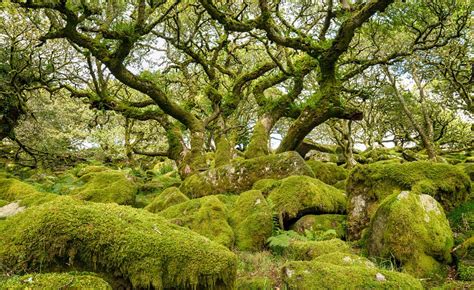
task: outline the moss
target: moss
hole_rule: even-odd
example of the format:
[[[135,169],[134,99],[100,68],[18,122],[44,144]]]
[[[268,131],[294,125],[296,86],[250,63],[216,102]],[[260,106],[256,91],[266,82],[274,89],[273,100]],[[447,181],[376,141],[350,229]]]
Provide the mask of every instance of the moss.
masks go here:
[[[0,199],[0,207],[2,207],[10,203],[9,201],[4,200]]]
[[[387,160],[399,160],[403,159],[401,153],[397,151],[397,148],[375,148],[375,149],[364,151],[361,155],[365,160],[368,163]]]
[[[218,197],[214,196],[209,196],[201,198],[189,200],[185,202],[172,206],[159,213],[159,214],[175,224],[186,227],[212,240],[228,247],[232,247],[234,243],[234,234],[232,229],[229,224],[229,213],[227,208],[224,203],[220,201]]]
[[[474,261],[460,261],[458,264],[458,276],[459,280],[468,281],[474,281]]]
[[[455,248],[455,254],[457,259],[457,263],[458,277],[460,280],[469,281],[474,281],[474,236],[472,236],[467,239],[461,244]]]
[[[313,259],[314,261],[328,263],[341,266],[345,266],[349,267],[354,266],[372,268],[376,268],[375,264],[371,261],[366,258],[353,254],[345,252],[341,252],[337,251],[319,256]]]
[[[471,237],[474,236],[474,199],[467,202],[462,204],[448,213],[447,216],[454,234],[455,244],[459,244]]]
[[[474,181],[474,163],[461,163],[456,166],[460,168],[470,177],[471,182],[472,181]]]
[[[347,243],[339,239],[330,239],[332,240],[318,241],[301,241],[295,240],[291,241],[289,246],[285,249],[283,253],[286,258],[293,260],[311,260],[322,255],[335,252],[339,252],[350,253],[350,248]]]
[[[243,279],[237,279],[235,289],[240,290],[270,290],[275,289],[273,285],[274,283],[269,278],[265,277],[247,277]]]
[[[344,168],[334,163],[323,162],[315,160],[309,160],[305,162],[312,170],[314,172],[314,176],[318,179],[326,183],[326,184],[333,185],[340,181],[342,181],[346,179],[348,175],[348,171]]]
[[[172,171],[162,175],[155,176],[149,181],[145,183],[140,185],[139,190],[140,193],[153,193],[157,194],[161,192],[170,187],[179,187],[181,183],[181,180],[179,176],[176,171]]]
[[[407,274],[373,268],[362,266],[343,266],[317,261],[291,261],[284,265],[282,269],[282,275],[285,286],[289,289],[423,289],[421,282]]]
[[[244,251],[258,251],[264,248],[267,238],[271,236],[273,225],[271,209],[261,192],[257,190],[252,190],[240,194],[231,213],[232,223],[235,233],[235,244],[238,249]]]
[[[272,190],[280,185],[280,181],[279,180],[271,179],[260,179],[253,184],[252,189],[256,190],[260,190],[265,197],[268,196],[268,195]]]
[[[440,286],[432,287],[431,290],[455,290],[466,289],[464,290],[473,289],[474,287],[474,282],[467,282],[463,281],[449,280]]]
[[[226,137],[221,137],[217,143],[216,147],[215,158],[214,166],[217,167],[227,164],[231,161],[232,157],[232,147],[229,141]]]
[[[264,126],[261,122],[257,122],[253,130],[252,136],[249,144],[245,152],[245,156],[247,159],[259,157],[269,154],[268,143],[268,135]]]
[[[282,180],[280,186],[272,191],[268,197],[273,210],[280,218],[281,225],[287,227],[293,220],[310,213],[344,213],[346,205],[346,198],[343,192],[316,179],[306,176],[291,176]]]
[[[41,204],[55,199],[58,195],[48,193],[38,192],[33,186],[13,178],[0,178],[0,199],[8,201],[8,202],[19,201],[22,206],[31,206]]]
[[[102,172],[106,171],[111,170],[111,169],[105,166],[100,166],[90,165],[92,166],[87,166],[80,168],[76,171],[76,175],[79,177],[92,173]]]
[[[447,275],[444,263],[451,263],[451,249],[453,245],[453,238],[451,229],[440,204],[429,195],[419,195],[405,191],[398,194],[394,194],[386,198],[379,207],[373,219],[367,232],[367,248],[369,255],[380,258],[394,258],[401,266],[403,270],[417,277],[430,277],[438,278]]]
[[[256,181],[266,178],[280,179],[293,175],[304,175],[313,176],[311,169],[307,166],[302,158],[295,152],[287,152],[279,154],[271,155],[245,160],[234,159],[230,164],[199,173],[193,175],[185,179],[179,189],[189,197],[195,198],[213,194],[227,193],[231,193],[235,194],[249,190]]]
[[[177,187],[172,187],[165,189],[162,193],[155,197],[151,203],[145,207],[145,210],[155,213],[163,210],[169,207],[189,200],[183,193],[181,193]]]
[[[469,179],[464,172],[457,167],[452,165],[420,161],[400,164],[381,162],[362,166],[358,166],[350,173],[347,183],[347,191],[349,196],[348,213],[348,234],[351,239],[359,239],[361,231],[366,227],[381,201],[389,195],[400,192],[402,190],[411,190],[417,193],[431,195],[448,211],[463,203],[469,198],[471,185]]]
[[[136,185],[124,172],[113,170],[108,170],[102,171],[93,172],[83,175],[79,180],[83,185],[75,189],[71,192],[76,197],[83,200],[106,203],[113,202],[123,205],[134,205],[137,189]]]
[[[86,202],[67,197],[59,197],[53,201],[27,210],[0,223],[0,259],[5,267],[18,274],[40,270],[45,271],[57,269],[67,270],[73,268],[109,274],[117,279],[128,281],[128,287],[161,289],[168,288],[231,288],[234,282],[236,271],[236,256],[224,247],[213,242],[184,228],[171,224],[161,217],[144,211],[111,203],[107,204]]]
[[[325,232],[331,230],[335,231],[335,237],[340,238],[345,238],[346,232],[346,221],[347,217],[345,215],[327,214],[321,215],[306,215],[302,217],[294,224],[289,228],[301,234],[303,234],[307,231],[321,235]]]
[[[30,274],[22,276],[15,276],[6,280],[2,286],[6,289],[82,289],[86,288],[91,289],[112,289],[112,287],[104,280],[92,274],[84,273],[46,273],[44,274]]]

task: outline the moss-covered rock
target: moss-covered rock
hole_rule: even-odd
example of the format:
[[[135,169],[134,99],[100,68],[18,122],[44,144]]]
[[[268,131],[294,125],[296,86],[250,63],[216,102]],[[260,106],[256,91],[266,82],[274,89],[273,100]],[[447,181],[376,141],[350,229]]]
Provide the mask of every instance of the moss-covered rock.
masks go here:
[[[347,243],[339,239],[330,239],[332,240],[318,241],[304,241],[294,240],[290,242],[289,246],[284,249],[283,253],[286,258],[293,260],[311,260],[322,255],[330,253],[337,252],[350,253],[350,248]]]
[[[343,192],[317,179],[306,176],[291,176],[282,180],[280,186],[276,188],[269,194],[268,198],[273,210],[279,217],[281,225],[286,228],[293,222],[304,215],[313,213],[317,214],[330,213],[344,213],[346,206],[346,197]]]
[[[471,182],[474,181],[474,163],[461,163],[457,165],[460,168],[470,177]]]
[[[285,286],[289,289],[423,289],[422,284],[416,279],[407,274],[373,268],[362,266],[343,266],[317,261],[290,261],[282,267],[282,276]]]
[[[306,231],[312,232],[319,236],[323,235],[326,231],[334,231],[335,235],[334,236],[338,238],[345,238],[346,232],[346,221],[347,217],[345,215],[329,214],[324,214],[320,215],[306,215],[302,217],[294,224],[289,228],[301,234],[305,234]]]
[[[375,264],[371,261],[364,257],[349,253],[345,252],[330,252],[332,253],[325,254],[317,257],[312,260],[314,261],[328,263],[341,266],[345,266],[349,267],[354,266],[372,268],[376,268]]]
[[[268,135],[264,126],[260,121],[255,125],[250,142],[245,152],[245,158],[249,159],[264,156],[269,153],[269,144]]]
[[[338,182],[346,179],[348,175],[348,171],[343,167],[339,166],[335,163],[324,162],[315,160],[309,160],[305,162],[311,168],[314,173],[314,177],[330,185],[334,185]]]
[[[137,187],[134,181],[123,172],[115,170],[106,170],[102,171],[96,171],[82,175],[78,182],[84,184],[70,192],[77,198],[88,201],[107,203],[112,202],[122,205],[134,205],[137,191]]]
[[[43,273],[41,274],[30,274],[22,276],[15,276],[8,279],[1,285],[2,289],[60,289],[113,289],[105,280],[92,274],[84,273]]]
[[[231,213],[232,223],[235,233],[235,244],[238,249],[244,251],[258,251],[263,249],[267,239],[271,236],[273,225],[271,208],[270,207],[260,191],[256,190],[251,190],[240,194],[235,204]]]
[[[256,190],[260,190],[265,197],[268,196],[268,195],[272,190],[280,185],[280,180],[272,179],[260,179],[253,184],[252,189]]]
[[[221,200],[215,196],[209,196],[196,199],[192,199],[187,201],[167,208],[159,213],[159,214],[175,224],[186,227],[204,236],[229,248],[233,246],[234,242],[234,233],[229,223],[229,210]]]
[[[232,159],[232,151],[233,149],[228,139],[224,136],[218,139],[220,140],[217,142],[215,156],[214,166],[217,167],[228,164]]]
[[[348,232],[349,238],[354,240],[360,238],[361,231],[366,228],[371,218],[382,200],[389,195],[405,190],[411,190],[416,193],[421,194],[427,194],[432,196],[448,211],[464,202],[469,198],[471,185],[469,179],[461,169],[452,165],[421,161],[400,164],[391,162],[380,162],[356,167],[350,174],[347,182],[348,204]]]
[[[189,200],[189,198],[182,193],[177,187],[171,187],[166,189],[161,193],[153,199],[151,203],[145,207],[145,210],[155,213],[159,212],[169,207]]]
[[[453,245],[453,238],[451,229],[440,204],[432,197],[428,195],[421,195],[403,191],[403,192],[389,196],[381,204],[372,220],[367,232],[366,244],[369,255],[380,258],[394,258],[401,266],[403,270],[417,277],[444,277],[446,268],[445,264],[451,262],[451,249]]]
[[[0,178],[0,199],[10,202],[19,201],[21,206],[31,206],[44,203],[55,199],[58,195],[48,193],[40,192],[36,190],[36,188],[28,184],[13,178]]]
[[[287,152],[279,154],[271,155],[245,160],[234,160],[229,164],[196,174],[186,178],[179,189],[188,196],[195,198],[214,194],[227,193],[233,193],[235,194],[249,190],[255,182],[261,179],[268,178],[278,179],[287,177],[291,175],[303,175],[314,176],[311,170],[305,163],[299,154],[295,152]]]
[[[104,204],[81,201],[68,197],[58,197],[54,201],[31,208],[0,223],[0,260],[3,266],[18,274],[37,271],[78,269],[103,273],[127,282],[128,287],[161,289],[168,288],[229,288],[233,286],[236,273],[236,256],[224,247],[186,229],[172,224],[156,214],[111,203]]]
[[[79,167],[74,171],[78,177],[81,177],[88,174],[93,173],[102,172],[106,171],[111,170],[111,169],[105,166],[97,165],[91,165],[89,166]]]

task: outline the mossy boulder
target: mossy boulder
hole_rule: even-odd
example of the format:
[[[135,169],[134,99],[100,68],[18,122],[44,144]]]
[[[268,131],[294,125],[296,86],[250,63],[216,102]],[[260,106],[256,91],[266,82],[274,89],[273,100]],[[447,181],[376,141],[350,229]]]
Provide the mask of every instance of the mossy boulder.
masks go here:
[[[289,246],[285,248],[283,252],[284,256],[291,260],[311,260],[322,255],[330,253],[337,252],[350,253],[350,249],[349,245],[345,242],[339,239],[330,239],[332,240],[318,241],[308,241],[294,240],[290,242]]]
[[[451,249],[453,245],[453,237],[452,232],[441,205],[432,196],[404,191],[403,192],[389,196],[381,204],[372,220],[367,232],[366,245],[369,255],[380,258],[394,258],[401,266],[403,270],[417,277],[444,277],[447,263],[451,263]]]
[[[337,252],[333,252],[319,256],[313,259],[313,261],[328,263],[341,266],[347,266],[349,267],[354,266],[372,268],[376,268],[375,264],[371,261],[364,257],[349,253],[336,251]]]
[[[335,163],[324,162],[315,160],[309,160],[305,162],[312,170],[314,173],[314,177],[330,185],[334,185],[340,181],[342,181],[346,179],[348,175],[348,170],[340,166]]]
[[[271,191],[267,198],[272,206],[273,212],[278,215],[281,224],[285,229],[292,223],[301,217],[307,214],[344,213],[346,206],[346,197],[343,192],[317,179],[306,176],[291,176],[282,180],[278,187]]]
[[[13,178],[4,178],[0,177],[0,199],[7,201],[9,203],[13,202],[18,201],[21,206],[31,206],[41,204],[55,199],[58,195],[38,191],[31,185],[18,180]]]
[[[258,251],[263,249],[267,239],[271,236],[273,225],[271,208],[270,207],[260,191],[256,190],[251,190],[240,194],[231,212],[232,224],[235,234],[235,244],[238,249],[244,251]]]
[[[229,210],[221,200],[215,196],[209,196],[196,199],[192,199],[187,201],[167,208],[158,214],[169,220],[170,222],[187,228],[229,248],[233,246],[234,242],[234,233],[229,223]]]
[[[260,121],[254,127],[250,142],[244,154],[245,158],[249,159],[264,156],[269,153],[269,144],[268,135],[266,130],[264,126]]]
[[[179,189],[188,196],[195,198],[214,194],[227,193],[237,194],[249,190],[256,181],[266,178],[280,179],[293,175],[301,175],[314,176],[311,170],[305,163],[299,154],[295,152],[284,152],[284,153],[243,160],[234,160],[229,164],[211,169],[210,170],[195,174],[185,179]]]
[[[151,203],[145,207],[145,210],[155,213],[159,212],[169,207],[189,200],[189,198],[182,193],[177,187],[171,187],[166,189],[161,193],[153,199]]]
[[[331,214],[324,214],[320,215],[306,215],[302,217],[294,224],[290,226],[290,229],[302,234],[308,231],[314,233],[319,236],[329,231],[334,231],[334,236],[338,238],[345,238],[346,232],[346,222],[347,216],[343,215]]]
[[[169,288],[232,288],[236,273],[236,256],[224,247],[187,229],[171,224],[162,217],[142,210],[110,203],[92,203],[66,197],[57,197],[54,201],[33,207],[0,223],[0,260],[3,266],[18,274],[38,271],[79,269],[101,273],[114,277],[114,280],[123,280],[127,287],[164,289]]]
[[[317,261],[291,261],[282,266],[282,278],[285,286],[289,289],[424,289],[419,280],[407,274],[401,273],[363,266],[345,266],[329,263]]]
[[[88,201],[107,203],[114,202],[121,205],[134,205],[137,191],[137,187],[134,181],[126,173],[116,170],[106,170],[104,171],[97,171],[88,173],[80,177],[79,182],[83,185],[73,190],[71,194],[80,199]]]
[[[92,274],[84,273],[42,273],[40,274],[30,274],[22,276],[15,276],[8,279],[2,283],[2,289],[79,289],[112,289],[112,287],[103,279]]]
[[[470,180],[461,169],[453,165],[436,163],[423,161],[399,164],[391,162],[379,162],[367,165],[360,165],[353,169],[347,180],[348,206],[348,235],[350,239],[355,240],[360,238],[362,230],[366,227],[381,201],[386,197],[394,193],[398,193],[403,190],[410,190],[415,193],[422,194],[427,194],[435,198],[443,207],[447,211],[453,209],[469,199],[471,187]]]
[[[460,168],[470,177],[471,182],[474,181],[474,163],[461,163],[457,165]]]
[[[260,190],[265,197],[274,189],[280,185],[280,180],[272,179],[260,179],[253,184],[252,189],[256,190]]]

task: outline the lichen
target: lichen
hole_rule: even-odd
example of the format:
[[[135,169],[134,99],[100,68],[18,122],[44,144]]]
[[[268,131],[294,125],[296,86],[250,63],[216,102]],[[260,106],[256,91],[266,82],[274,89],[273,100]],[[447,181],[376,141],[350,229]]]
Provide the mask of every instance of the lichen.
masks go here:
[[[208,238],[229,248],[233,246],[234,242],[234,233],[229,223],[229,211],[223,202],[216,196],[209,196],[196,199],[192,199],[187,201],[167,208],[158,214],[168,219],[171,222],[180,226],[186,227]]]
[[[430,277],[438,278],[446,275],[444,263],[451,263],[451,249],[453,245],[453,236],[442,207],[431,196],[405,192],[388,196],[383,201],[372,220],[366,236],[366,244],[369,255],[380,258],[394,258],[401,266],[403,270],[417,277]]]
[[[56,198],[54,201],[28,209],[21,213],[0,222],[0,262],[14,274],[59,269],[65,270],[74,269],[104,273],[128,282],[128,288],[153,288],[157,289],[180,288],[233,288],[236,272],[236,256],[224,247],[187,229],[174,225],[157,215],[142,210],[110,203],[95,203],[80,201],[67,196]]]
[[[240,194],[235,204],[231,213],[231,223],[235,233],[235,244],[238,249],[244,251],[258,251],[264,248],[267,238],[271,236],[273,226],[271,209],[261,192],[257,190],[252,190]]]
[[[318,241],[303,241],[295,240],[291,241],[289,246],[284,249],[283,254],[286,257],[291,260],[311,260],[322,255],[337,252],[350,253],[350,248],[348,244],[343,241],[339,239],[330,239],[332,240]]]
[[[165,209],[169,207],[189,200],[189,198],[184,195],[177,187],[171,187],[166,189],[161,193],[153,199],[151,203],[145,207],[145,210],[156,213]]]
[[[427,194],[433,197],[448,211],[465,202],[469,199],[471,187],[470,180],[461,169],[453,165],[436,163],[423,161],[398,164],[400,163],[380,162],[356,167],[351,173],[348,178],[347,185],[347,191],[349,200],[348,209],[348,234],[350,239],[359,239],[361,231],[366,227],[382,200],[389,195],[405,190],[410,190],[419,194]],[[364,200],[364,205],[361,207],[360,199]]]
[[[89,201],[106,203],[113,202],[122,205],[134,205],[137,191],[137,187],[133,180],[123,172],[115,170],[107,170],[103,171],[94,171],[81,176],[79,182],[83,185],[71,191],[71,194],[80,199]]]
[[[303,235],[307,231],[320,235],[324,234],[324,232],[331,230],[335,231],[335,237],[340,238],[345,238],[346,232],[346,221],[347,217],[345,215],[329,214],[324,214],[320,215],[306,215],[302,217],[294,224],[289,228]]]
[[[313,176],[312,172],[298,153],[291,151],[278,154],[243,160],[235,159],[229,164],[192,175],[184,180],[179,189],[189,197],[196,198],[213,194],[229,193],[236,194],[249,190],[256,181],[266,178],[280,179],[293,175],[302,175]]]
[[[281,226],[287,228],[292,221],[301,217],[306,214],[341,213],[345,213],[346,203],[346,198],[343,192],[331,186],[326,184],[319,180],[306,176],[291,176],[282,180],[280,186],[271,191],[268,197],[273,211],[280,219]]]
[[[44,273],[30,274],[22,276],[15,276],[10,278],[3,282],[2,288],[7,289],[66,289],[113,289],[107,282],[91,273],[73,273]]]
[[[423,289],[422,284],[416,279],[406,274],[374,268],[362,266],[344,266],[318,261],[290,261],[283,266],[281,271],[284,283],[288,289],[339,289],[343,288],[356,289]]]
[[[346,179],[348,175],[348,171],[344,168],[334,163],[325,162],[314,160],[309,160],[305,162],[312,170],[314,173],[314,177],[330,185],[334,185],[340,181],[342,181]]]

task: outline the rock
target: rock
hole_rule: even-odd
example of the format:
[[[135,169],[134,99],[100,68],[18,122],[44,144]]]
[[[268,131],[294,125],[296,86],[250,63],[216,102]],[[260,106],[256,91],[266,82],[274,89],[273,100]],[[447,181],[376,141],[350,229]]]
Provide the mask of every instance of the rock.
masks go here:
[[[0,219],[3,219],[7,217],[12,216],[23,211],[26,208],[22,206],[20,206],[19,202],[14,202],[1,207],[0,208]]]
[[[313,259],[313,261],[328,263],[341,266],[356,266],[370,268],[376,268],[375,264],[366,258],[349,253],[345,252],[336,251],[330,253],[319,256]]]
[[[238,249],[244,251],[258,251],[263,249],[267,240],[272,234],[273,225],[271,208],[270,207],[260,191],[256,190],[252,190],[240,194],[234,206],[231,214],[232,220],[232,224],[235,234],[235,244]]]
[[[442,207],[434,198],[428,195],[411,193],[406,190],[398,194],[394,194],[384,199],[372,220],[367,232],[366,245],[369,255],[380,258],[394,258],[400,264],[404,271],[417,277],[442,276],[446,275],[444,263],[451,263],[451,249],[453,245],[453,236]]]
[[[344,213],[346,206],[346,197],[343,192],[317,179],[306,176],[291,176],[282,180],[280,186],[271,191],[268,198],[274,213],[278,214],[282,228],[287,228],[290,224],[306,214]]]
[[[260,190],[265,197],[274,189],[279,186],[281,182],[279,180],[273,179],[260,179],[253,184],[252,189],[256,190]]]
[[[30,274],[22,276],[15,276],[10,278],[3,282],[2,288],[7,289],[85,289],[112,289],[112,287],[105,281],[101,278],[96,276],[92,273],[91,274],[85,273],[42,273],[40,274]]]
[[[295,240],[291,241],[289,246],[285,248],[283,253],[285,257],[291,260],[311,260],[317,257],[327,254],[335,252],[339,252],[350,253],[350,247],[343,241],[339,239],[330,239],[332,240],[318,241],[303,241]]]
[[[389,195],[400,192],[402,190],[410,190],[415,193],[431,195],[448,211],[464,202],[469,198],[471,187],[469,179],[458,167],[452,165],[435,163],[423,161],[399,164],[391,162],[380,162],[356,167],[349,176],[347,181],[348,205],[348,237],[352,240],[356,240],[360,238],[362,230],[366,228],[371,218],[377,209],[381,201]]]
[[[229,164],[192,175],[185,179],[179,189],[189,197],[194,198],[215,194],[226,193],[230,193],[237,194],[249,190],[256,181],[266,178],[280,179],[293,175],[302,175],[313,176],[311,169],[307,166],[302,158],[295,152],[287,152],[279,154],[270,155],[244,160],[234,160]]]
[[[95,171],[90,172],[81,176],[78,182],[83,185],[71,191],[71,194],[80,199],[88,201],[107,203],[114,202],[121,205],[134,205],[137,191],[137,186],[134,181],[123,172],[116,170],[107,170]]]
[[[216,196],[209,196],[196,199],[192,199],[187,201],[167,208],[158,214],[169,220],[170,222],[187,228],[229,248],[233,246],[234,242],[234,233],[229,223],[229,211],[225,204]]]
[[[55,199],[58,195],[42,192],[38,192],[33,186],[13,178],[4,178],[0,177],[0,199],[8,202],[9,203],[13,202],[18,201],[20,206],[31,206],[41,204]]]
[[[155,213],[159,212],[171,206],[185,202],[190,199],[182,193],[177,187],[171,187],[166,189],[161,193],[153,199],[151,203],[145,207],[145,210]]]
[[[314,173],[314,177],[330,185],[334,185],[340,181],[342,181],[346,179],[348,175],[348,170],[340,166],[335,163],[325,162],[314,160],[309,160],[305,162],[312,170]]]
[[[289,289],[338,289],[342,288],[359,289],[423,289],[422,284],[416,279],[407,274],[384,270],[363,266],[343,266],[314,260],[316,261],[291,261],[285,264],[282,268],[282,278],[285,286]],[[381,274],[385,277],[385,281],[381,281],[377,279],[377,274]]]
[[[302,217],[294,224],[289,228],[301,234],[305,234],[306,230],[310,232],[315,233],[320,236],[326,232],[331,230],[335,233],[334,237],[339,238],[344,238],[346,234],[346,221],[347,217],[345,215],[329,214],[324,214],[320,215],[306,215]]]
[[[26,210],[1,222],[0,231],[0,260],[3,266],[13,273],[33,272],[38,270],[45,271],[59,269],[65,271],[73,269],[103,273],[116,279],[122,279],[128,288],[153,288],[157,289],[172,288],[232,288],[236,273],[236,256],[224,247],[187,229],[174,225],[157,215],[142,210],[110,203],[94,203],[77,200],[67,196],[57,198],[50,202]]]

